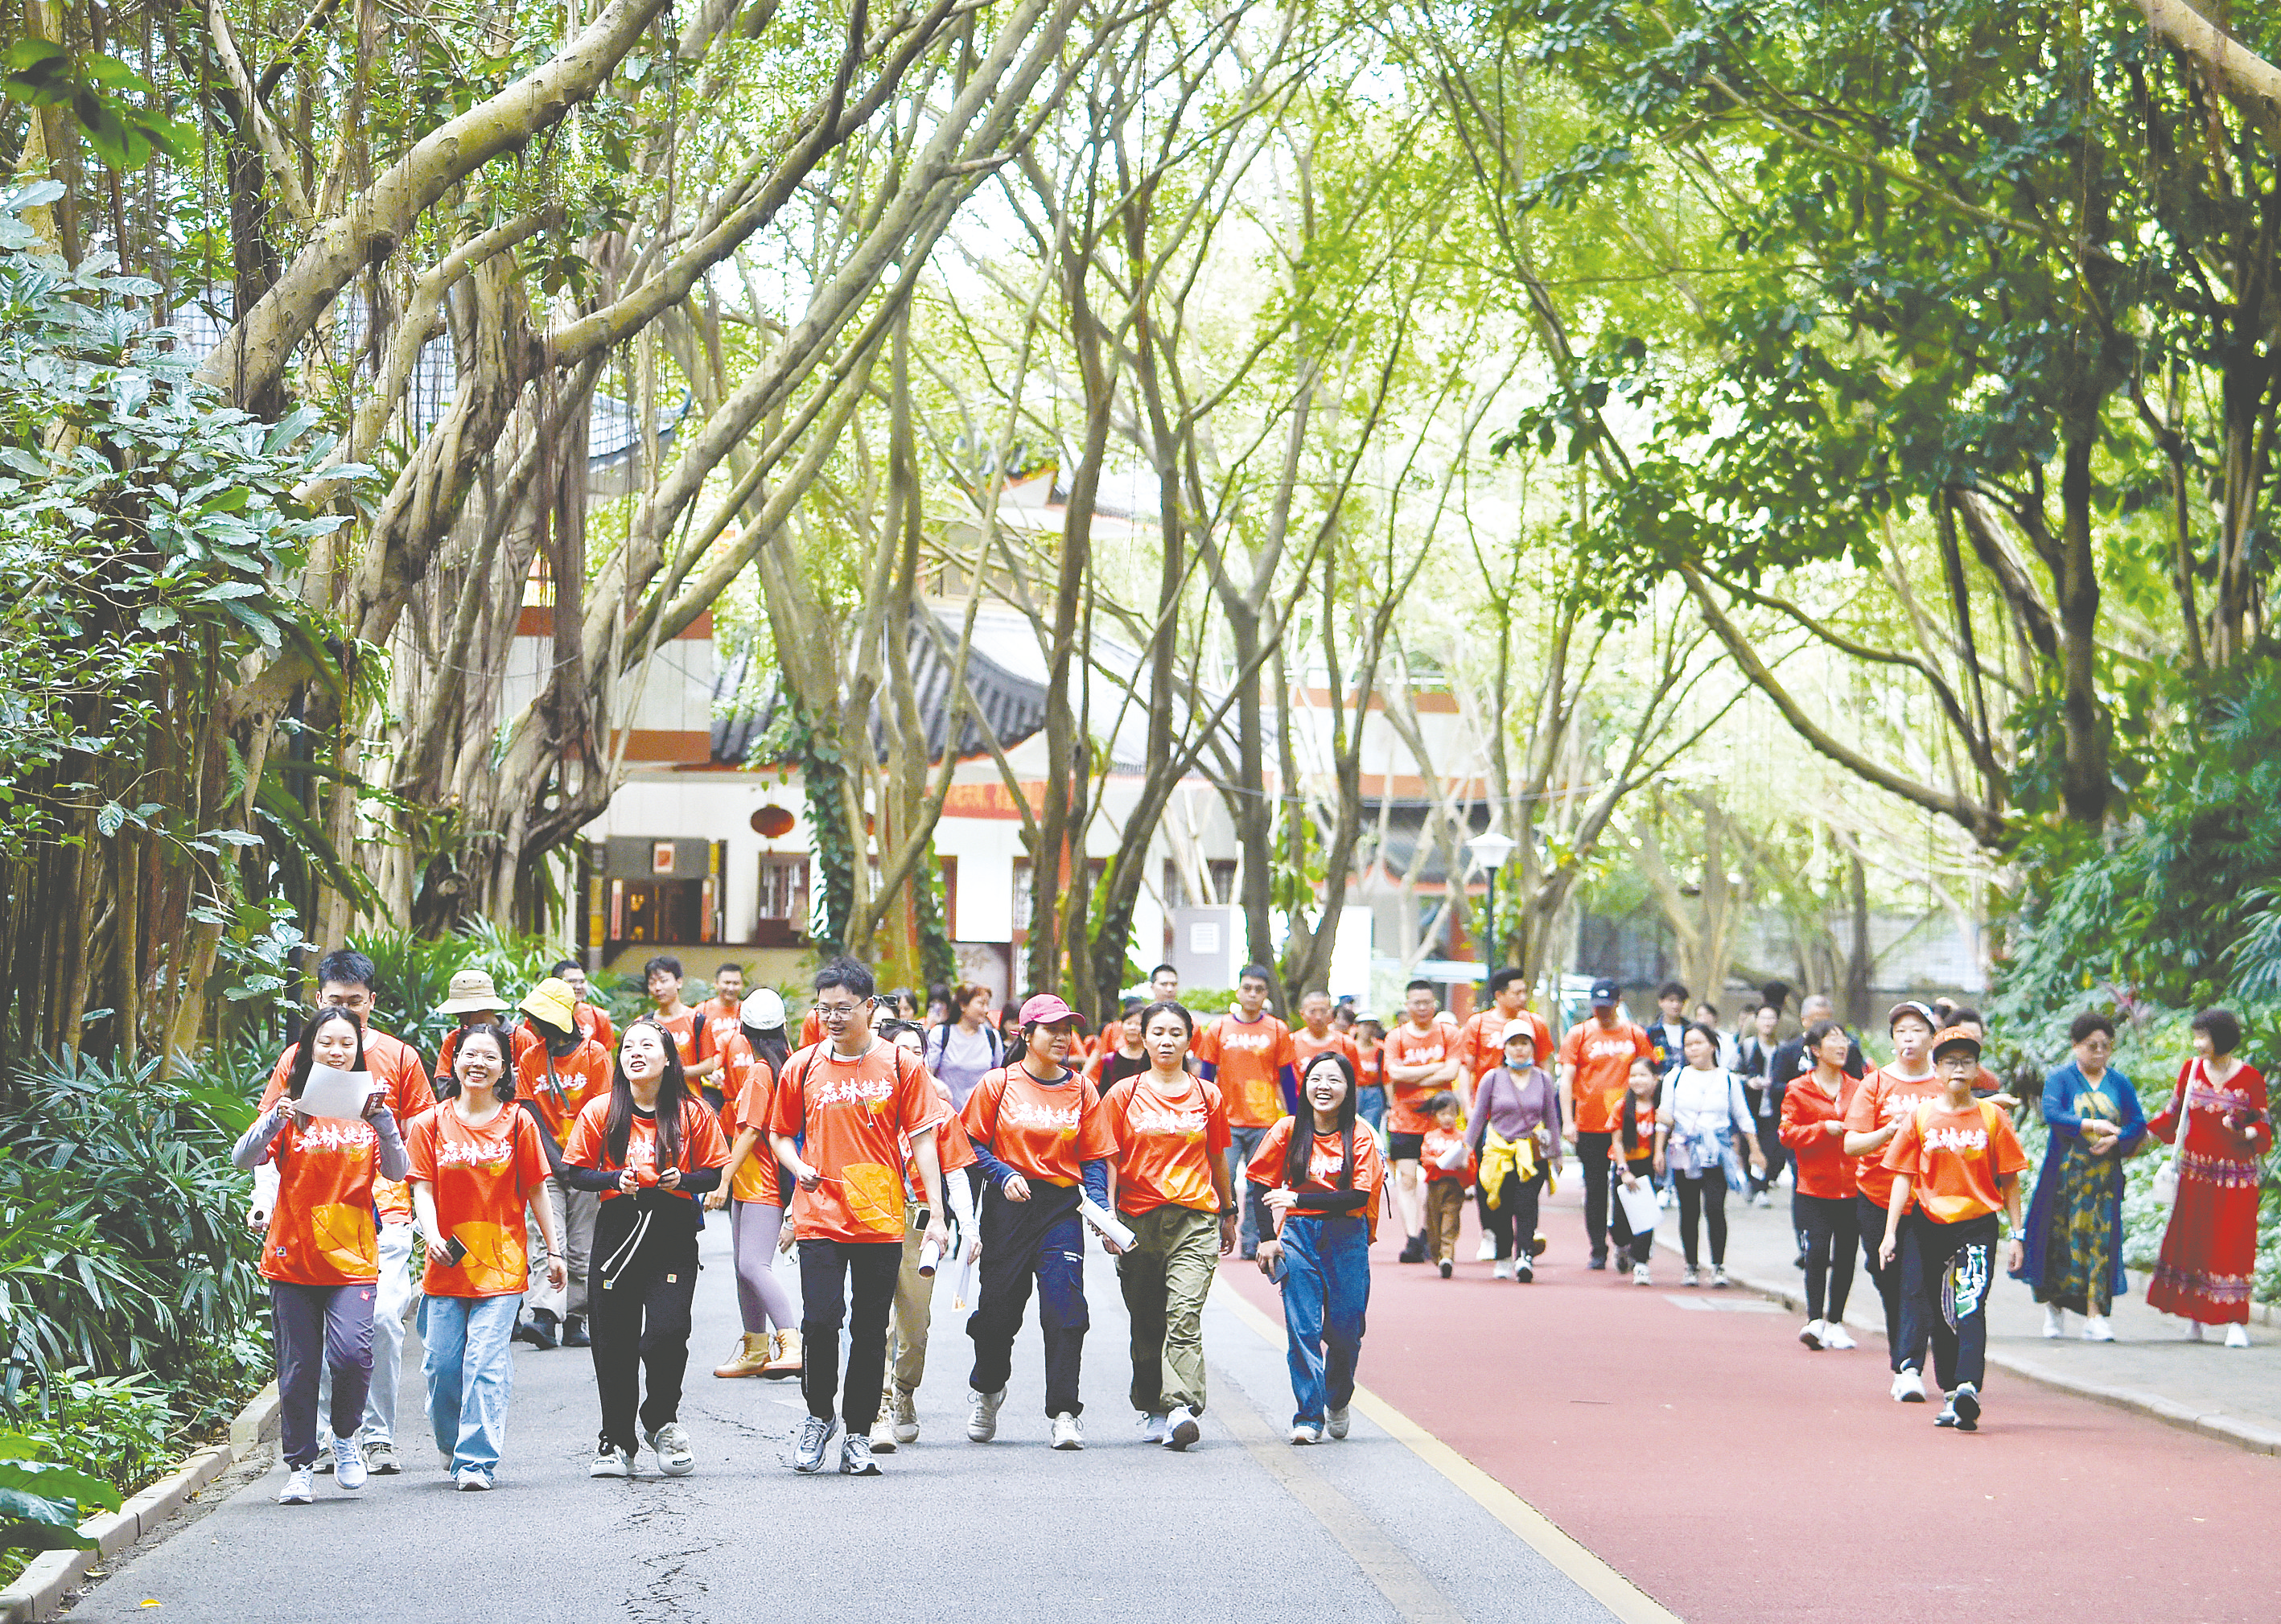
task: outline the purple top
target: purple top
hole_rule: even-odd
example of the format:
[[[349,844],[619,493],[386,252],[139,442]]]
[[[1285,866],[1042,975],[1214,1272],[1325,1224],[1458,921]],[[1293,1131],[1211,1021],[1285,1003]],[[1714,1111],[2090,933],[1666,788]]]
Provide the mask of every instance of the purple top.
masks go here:
[[[1465,1143],[1477,1154],[1482,1145],[1484,1126],[1493,1124],[1502,1138],[1516,1143],[1542,1124],[1557,1136],[1561,1120],[1555,1085],[1543,1068],[1532,1066],[1524,1079],[1501,1065],[1487,1073],[1475,1091],[1472,1115],[1465,1132]]]

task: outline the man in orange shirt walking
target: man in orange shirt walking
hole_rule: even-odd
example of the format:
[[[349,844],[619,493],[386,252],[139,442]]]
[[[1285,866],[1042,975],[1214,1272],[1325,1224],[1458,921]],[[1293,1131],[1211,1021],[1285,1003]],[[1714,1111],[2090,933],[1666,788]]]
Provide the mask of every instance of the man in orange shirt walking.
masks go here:
[[[1194,1046],[1202,1078],[1217,1082],[1226,1104],[1233,1146],[1231,1173],[1248,1163],[1270,1128],[1289,1111],[1296,1098],[1298,1066],[1292,1033],[1283,1021],[1264,1011],[1271,981],[1264,966],[1248,966],[1239,978],[1236,1010],[1204,1028]],[[1273,1233],[1257,1189],[1247,1184],[1241,1229],[1241,1255],[1255,1258],[1262,1235]]]
[[[1583,1174],[1585,1220],[1590,1252],[1588,1267],[1603,1271],[1607,1266],[1606,1230],[1610,1194],[1610,1149],[1620,1102],[1634,1059],[1652,1059],[1653,1051],[1648,1033],[1620,1015],[1620,988],[1613,979],[1601,978],[1590,988],[1591,1017],[1569,1029],[1559,1050],[1560,1079],[1573,1113],[1566,1137],[1578,1152]]]

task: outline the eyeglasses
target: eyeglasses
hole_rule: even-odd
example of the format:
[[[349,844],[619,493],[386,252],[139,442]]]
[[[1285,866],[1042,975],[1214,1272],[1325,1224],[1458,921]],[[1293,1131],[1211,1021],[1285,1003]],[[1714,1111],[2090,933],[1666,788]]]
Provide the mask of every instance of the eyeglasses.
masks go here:
[[[860,1006],[853,1003],[842,1004],[824,1004],[820,1002],[815,1006],[819,1019],[828,1024],[845,1021],[852,1018]]]

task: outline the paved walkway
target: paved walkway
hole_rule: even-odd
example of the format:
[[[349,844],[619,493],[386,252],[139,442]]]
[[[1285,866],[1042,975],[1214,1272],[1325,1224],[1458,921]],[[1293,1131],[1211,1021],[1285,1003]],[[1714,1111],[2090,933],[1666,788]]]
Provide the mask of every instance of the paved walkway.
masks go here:
[[[793,1384],[713,1379],[709,1366],[734,1339],[733,1297],[723,1225],[707,1228],[685,1418],[700,1454],[695,1475],[666,1481],[646,1456],[634,1482],[592,1481],[584,1475],[598,1423],[590,1363],[582,1352],[518,1351],[511,1435],[499,1488],[485,1497],[455,1494],[420,1441],[416,1348],[407,1348],[403,1474],[344,1495],[322,1477],[313,1506],[275,1506],[281,1470],[256,1478],[174,1538],[121,1563],[67,1615],[73,1620],[211,1624],[329,1617],[343,1597],[350,1612],[415,1620],[497,1615],[571,1624],[741,1620],[782,1614],[1064,1624],[1076,1614],[1145,1624],[1240,1619],[1267,1624],[1323,1624],[1325,1620],[1604,1624],[1614,1615],[1499,1516],[1530,1517],[1491,1483],[1481,1499],[1365,1414],[1345,1443],[1303,1451],[1283,1442],[1291,1403],[1280,1344],[1237,1307],[1217,1301],[1207,1315],[1210,1397],[1202,1443],[1185,1455],[1139,1443],[1125,1401],[1125,1316],[1107,1259],[1093,1257],[1087,1279],[1094,1320],[1085,1372],[1088,1448],[1079,1454],[1048,1450],[1036,1330],[1022,1341],[997,1443],[984,1447],[963,1439],[963,1392],[970,1346],[941,1283],[928,1376],[921,1391],[922,1441],[883,1460],[883,1479],[799,1478],[787,1468],[803,1406]],[[1580,1555],[1587,1582],[1635,1603],[1629,1618],[1662,1618],[1628,1587]]]

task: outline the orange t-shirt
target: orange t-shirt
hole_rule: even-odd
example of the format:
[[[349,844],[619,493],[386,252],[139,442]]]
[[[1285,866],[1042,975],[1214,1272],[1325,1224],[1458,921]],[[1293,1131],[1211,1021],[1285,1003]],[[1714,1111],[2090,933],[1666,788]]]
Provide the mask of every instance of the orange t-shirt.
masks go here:
[[[695,1008],[684,1008],[670,1018],[652,1012],[650,1018],[658,1020],[672,1036],[685,1071],[701,1058],[699,1037],[700,1015]]]
[[[1423,1135],[1421,1161],[1426,1178],[1430,1181],[1458,1180],[1471,1183],[1477,1165],[1469,1154],[1457,1168],[1444,1168],[1439,1163],[1452,1149],[1464,1143],[1462,1134],[1443,1129],[1438,1122]]]
[[[820,1013],[816,1007],[812,1006],[803,1016],[800,1032],[800,1043],[803,1048],[813,1046],[824,1041],[825,1034]]]
[[[719,1116],[723,1132],[731,1143],[749,1126],[762,1135],[731,1177],[730,1195],[738,1201],[780,1205],[777,1158],[767,1136],[775,1098],[776,1078],[769,1065],[755,1053],[740,1029],[731,1034],[719,1051],[723,1063],[719,1076],[724,1101]]]
[[[1920,1104],[1939,1099],[1945,1089],[1937,1074],[1929,1074],[1921,1079],[1897,1079],[1887,1067],[1870,1072],[1854,1090],[1847,1107],[1845,1125],[1851,1133],[1871,1133],[1914,1112]],[[1883,1151],[1858,1158],[1855,1172],[1857,1193],[1881,1209],[1888,1205],[1894,1175],[1884,1164]]]
[[[1512,1019],[1529,1022],[1535,1035],[1533,1064],[1550,1074],[1555,1058],[1549,1028],[1543,1020],[1527,1010],[1511,1018],[1493,1006],[1472,1015],[1461,1028],[1456,1054],[1476,1086],[1489,1070],[1504,1065],[1503,1029]]]
[[[729,1041],[741,1035],[740,1004],[723,1006],[723,1000],[716,997],[708,999],[695,1008],[700,1022],[698,1041],[698,1058],[724,1056]]]
[[[971,1143],[958,1116],[951,1111],[947,1100],[938,1094],[935,1100],[943,1114],[936,1121],[936,1143],[939,1172],[945,1178],[972,1165],[977,1160]],[[924,1200],[924,1178],[908,1133],[903,1136],[902,1146],[907,1189],[912,1200]]]
[[[1455,1057],[1458,1038],[1455,1024],[1437,1017],[1422,1034],[1406,1020],[1388,1035],[1383,1045],[1382,1062],[1387,1067],[1434,1065]],[[1453,1084],[1408,1084],[1393,1081],[1390,1071],[1387,1074],[1391,1108],[1386,1125],[1389,1133],[1422,1135],[1435,1126],[1434,1117],[1423,1110],[1424,1101]]]
[[[1211,1079],[1222,1091],[1231,1127],[1266,1128],[1286,1114],[1281,1083],[1284,1067],[1297,1068],[1292,1033],[1282,1020],[1264,1012],[1249,1023],[1232,1012],[1207,1027],[1197,1037],[1193,1050],[1199,1060],[1215,1068]]]
[[[1649,1035],[1635,1024],[1624,1022],[1609,1031],[1589,1018],[1569,1029],[1559,1049],[1559,1062],[1571,1069],[1570,1100],[1578,1133],[1612,1132],[1635,1058],[1653,1058]]]
[[[535,1043],[519,1056],[514,1066],[517,1099],[532,1101],[558,1147],[566,1143],[577,1115],[590,1101],[610,1091],[613,1074],[613,1061],[600,1045],[585,1038],[566,1057],[553,1059],[553,1079],[548,1074],[548,1056],[543,1043]]]
[[[1025,1178],[1071,1188],[1081,1184],[1083,1162],[1110,1157],[1116,1147],[1096,1091],[1074,1072],[1065,1072],[1060,1084],[1041,1084],[1018,1064],[987,1074],[968,1097],[961,1117],[967,1135]]]
[[[1828,1132],[1828,1124],[1843,1126],[1848,1107],[1862,1085],[1855,1080],[1841,1077],[1838,1097],[1834,1100],[1807,1074],[1792,1080],[1786,1087],[1777,1133],[1782,1143],[1790,1150],[1797,1194],[1824,1199],[1850,1197],[1856,1193],[1855,1160],[1843,1152],[1843,1135]]]
[[[422,1288],[430,1297],[486,1297],[522,1293],[529,1283],[524,1210],[550,1172],[537,1123],[520,1106],[506,1105],[479,1127],[465,1123],[453,1103],[446,1102],[417,1118],[406,1139],[411,1180],[431,1185],[439,1228],[468,1249],[458,1266],[446,1265],[438,1252],[429,1251]]]
[[[1932,1220],[1944,1223],[1965,1222],[2001,1210],[2004,1205],[1999,1180],[2019,1174],[2028,1161],[2007,1114],[1977,1100],[1960,1112],[1951,1110],[1944,1100],[1925,1104],[1908,1113],[1881,1159],[1892,1176],[1909,1175],[1914,1197]]]
[[[1114,1087],[1102,1103],[1117,1155],[1117,1210],[1134,1216],[1168,1205],[1217,1213],[1218,1204],[1210,1169],[1223,1164],[1232,1136],[1223,1097],[1216,1084],[1187,1075],[1169,1091],[1157,1085],[1151,1074],[1125,1079]]]
[[[305,1125],[289,1116],[270,1143],[270,1157],[278,1168],[279,1184],[259,1267],[262,1276],[281,1282],[318,1286],[371,1283],[378,1279],[379,1253],[375,1217],[375,1188],[379,1184],[377,1135],[367,1121],[315,1119]]]
[[[1361,1077],[1361,1085],[1365,1087],[1383,1087],[1385,1082],[1383,1045],[1381,1042],[1373,1041],[1366,1043],[1357,1038],[1355,1042]]]
[[[1655,1105],[1643,1104],[1635,1109],[1634,1130],[1637,1140],[1637,1148],[1628,1147],[1621,1129],[1622,1102],[1620,1098],[1611,1115],[1610,1128],[1611,1136],[1610,1157],[1612,1166],[1620,1169],[1629,1166],[1635,1169],[1652,1162],[1655,1134],[1659,1114]]]
[[[637,1112],[630,1122],[623,1160],[613,1163],[608,1157],[607,1120],[611,1102],[607,1095],[589,1102],[578,1113],[564,1152],[565,1161],[596,1171],[633,1170],[638,1187],[653,1187],[658,1183],[656,1123]],[[729,1146],[721,1133],[718,1118],[700,1098],[684,1094],[680,1108],[680,1150],[677,1165],[684,1173],[725,1165]],[[624,1193],[614,1189],[600,1193],[605,1202],[619,1198]],[[685,1191],[668,1192],[693,1202],[695,1197]]]
[[[364,1057],[367,1072],[386,1083],[390,1107],[401,1133],[416,1116],[437,1103],[426,1070],[415,1049],[391,1035],[367,1027],[364,1038]],[[414,1212],[406,1184],[375,1176],[373,1198],[384,1223],[414,1222]],[[259,1101],[258,1110],[265,1113],[285,1092],[298,1052],[298,1042],[285,1049]]]
[[[795,1189],[793,1218],[800,1238],[857,1243],[901,1241],[906,1221],[903,1146],[909,1135],[932,1125],[945,1109],[933,1093],[925,1068],[917,1058],[876,1038],[864,1055],[851,1060],[835,1056],[827,1043],[803,1048],[790,1058],[779,1080],[769,1122],[769,1131],[789,1137],[806,1135],[802,1158],[823,1175],[816,1190]]]
[[[1337,1192],[1346,1151],[1338,1134],[1313,1134],[1305,1177],[1297,1186],[1289,1186],[1284,1165],[1296,1119],[1287,1117],[1272,1127],[1245,1169],[1246,1180],[1266,1188],[1294,1188],[1302,1197],[1295,1211],[1304,1216],[1307,1210],[1307,1192]],[[1357,1122],[1352,1141],[1354,1163],[1351,1189],[1370,1192],[1373,1197],[1351,1215],[1365,1218],[1372,1239],[1376,1235],[1380,1204],[1375,1197],[1384,1182],[1386,1167],[1376,1141],[1365,1124]]]
[[[616,1032],[608,1014],[598,1007],[580,1001],[574,1006],[574,1024],[590,1038],[599,1044],[607,1052],[614,1052],[616,1045]]]
[[[1363,1086],[1370,1081],[1363,1073],[1363,1063],[1357,1043],[1350,1035],[1332,1029],[1318,1039],[1303,1028],[1292,1030],[1291,1038],[1296,1068],[1303,1077],[1308,1064],[1323,1052],[1335,1051],[1344,1055],[1356,1070],[1357,1086]]]

